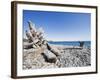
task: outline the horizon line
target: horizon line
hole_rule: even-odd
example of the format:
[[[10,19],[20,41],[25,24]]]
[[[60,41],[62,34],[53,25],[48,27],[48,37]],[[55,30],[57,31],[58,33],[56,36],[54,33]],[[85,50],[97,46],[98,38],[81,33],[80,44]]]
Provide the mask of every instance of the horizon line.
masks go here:
[[[92,41],[90,40],[46,40],[49,41],[54,41],[52,42],[59,41]]]

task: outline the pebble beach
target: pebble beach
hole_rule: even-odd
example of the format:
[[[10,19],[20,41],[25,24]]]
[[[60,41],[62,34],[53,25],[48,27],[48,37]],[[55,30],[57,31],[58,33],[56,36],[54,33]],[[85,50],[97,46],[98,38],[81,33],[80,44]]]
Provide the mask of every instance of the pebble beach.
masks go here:
[[[86,47],[80,48],[77,46],[63,46],[59,45],[55,46],[57,45],[52,45],[52,46],[57,48],[58,49],[60,53],[58,57],[57,55],[57,61],[54,63],[47,62],[44,57],[42,53],[40,53],[39,54],[39,49],[37,50],[32,49],[34,48],[28,49],[22,49],[24,50],[23,53],[23,69],[42,69],[57,68],[74,67],[78,67],[91,66],[91,49]],[[40,51],[41,52],[41,48]]]

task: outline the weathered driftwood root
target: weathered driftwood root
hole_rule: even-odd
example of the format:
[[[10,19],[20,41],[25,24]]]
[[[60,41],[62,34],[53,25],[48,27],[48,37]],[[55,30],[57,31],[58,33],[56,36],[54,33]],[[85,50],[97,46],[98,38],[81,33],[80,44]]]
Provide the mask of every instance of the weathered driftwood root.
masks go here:
[[[29,48],[38,49],[42,48],[43,46],[45,46],[44,52],[42,51],[40,52],[39,53],[43,53],[43,55],[46,61],[51,62],[51,63],[55,63],[57,61],[57,57],[55,57],[59,55],[59,51],[58,50],[47,43],[47,41],[44,39],[44,37],[43,37],[43,30],[40,29],[40,30],[36,30],[35,25],[33,25],[31,21],[28,21],[29,29],[31,31],[29,32],[26,30],[26,36],[28,40],[27,40],[27,42],[24,43],[23,47],[24,49],[29,49]],[[37,53],[38,53],[38,52]]]

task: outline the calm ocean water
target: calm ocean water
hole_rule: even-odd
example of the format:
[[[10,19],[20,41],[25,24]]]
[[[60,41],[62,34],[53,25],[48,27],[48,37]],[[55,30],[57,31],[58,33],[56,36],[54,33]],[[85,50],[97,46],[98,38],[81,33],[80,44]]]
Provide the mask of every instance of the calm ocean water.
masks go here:
[[[80,45],[79,41],[47,41],[51,44],[60,45],[64,45],[75,46],[79,46]],[[91,46],[91,41],[84,41],[84,46],[89,47]]]

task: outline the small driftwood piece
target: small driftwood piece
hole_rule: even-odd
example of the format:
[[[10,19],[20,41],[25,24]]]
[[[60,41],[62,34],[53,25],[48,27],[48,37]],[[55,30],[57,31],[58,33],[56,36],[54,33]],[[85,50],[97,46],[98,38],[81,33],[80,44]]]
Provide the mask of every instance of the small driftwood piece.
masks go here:
[[[83,47],[84,45],[84,41],[79,41],[80,45],[80,47]]]
[[[33,42],[30,43],[24,42],[23,48],[26,49],[34,48],[33,47]]]

